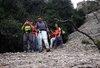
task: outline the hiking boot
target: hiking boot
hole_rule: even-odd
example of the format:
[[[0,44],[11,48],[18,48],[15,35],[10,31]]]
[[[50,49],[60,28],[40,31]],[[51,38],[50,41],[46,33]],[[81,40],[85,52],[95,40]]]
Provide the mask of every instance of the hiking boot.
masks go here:
[[[39,53],[41,53],[43,50],[44,49],[39,49]]]
[[[27,53],[26,49],[25,51],[22,52]]]
[[[50,52],[50,49],[47,49],[46,52]]]
[[[33,50],[29,50],[26,52],[31,52]]]
[[[59,46],[57,47],[59,48],[63,48],[63,46],[61,45]]]
[[[34,52],[34,50],[29,51],[32,52]]]
[[[34,53],[35,52],[39,51],[39,49],[34,49]]]
[[[57,47],[54,47],[54,49],[57,49]]]

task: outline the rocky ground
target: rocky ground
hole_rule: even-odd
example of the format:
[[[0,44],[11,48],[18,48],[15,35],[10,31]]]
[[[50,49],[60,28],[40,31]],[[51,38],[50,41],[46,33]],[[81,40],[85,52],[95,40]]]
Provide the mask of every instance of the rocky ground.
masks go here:
[[[77,32],[75,32],[73,33],[69,36],[69,40],[66,44],[65,43],[63,48],[56,49],[52,49],[50,53],[49,51],[48,53],[44,51],[45,52],[40,53],[36,52],[30,53],[23,53],[25,52],[18,53],[20,52],[14,53],[8,53],[0,54],[0,68],[100,68],[100,53],[98,49],[97,49],[95,45],[93,45],[91,41],[83,35]],[[92,36],[93,38],[98,39],[96,38],[100,39],[100,23],[97,23],[97,21],[93,15],[92,13],[87,16],[89,17],[86,22],[86,23],[79,28],[81,30]],[[92,44],[83,44],[81,43],[83,39],[87,39]],[[98,15],[100,15],[99,13]]]
[[[94,47],[90,47],[90,45],[79,45],[78,49],[75,45],[77,44],[78,46],[77,42],[76,44],[71,43],[73,44],[67,45],[65,45],[67,46],[61,49],[53,50],[52,51],[47,53],[47,52],[44,51],[43,53],[37,53],[39,52],[31,53],[8,53],[0,54],[0,68],[100,68],[100,54],[96,48]],[[72,47],[74,48],[71,48]]]

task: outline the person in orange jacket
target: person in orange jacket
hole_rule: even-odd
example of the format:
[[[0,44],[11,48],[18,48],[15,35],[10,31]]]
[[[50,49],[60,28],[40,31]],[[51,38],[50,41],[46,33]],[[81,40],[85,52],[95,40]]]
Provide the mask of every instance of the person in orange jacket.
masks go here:
[[[57,48],[59,46],[61,49],[63,46],[63,42],[61,34],[61,28],[57,26],[59,25],[55,24],[56,29],[55,32],[55,39],[54,44],[54,48]],[[61,43],[59,45],[56,43]]]

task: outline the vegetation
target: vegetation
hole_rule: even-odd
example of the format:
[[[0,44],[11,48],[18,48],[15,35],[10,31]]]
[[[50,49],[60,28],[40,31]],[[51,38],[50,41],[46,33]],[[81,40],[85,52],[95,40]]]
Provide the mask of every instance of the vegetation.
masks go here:
[[[87,7],[88,13],[99,10],[100,8],[100,6],[99,8],[100,4],[98,2],[94,1],[87,1],[87,5],[88,3]],[[91,9],[91,7],[92,7],[92,8]]]
[[[88,14],[89,13],[96,11],[100,9],[100,5],[99,0],[95,1],[97,0],[87,0],[87,1],[83,3],[81,9],[85,11],[84,12]],[[92,8],[91,9],[91,7],[92,7]]]
[[[65,20],[69,20],[73,14],[74,16],[74,21],[78,22],[76,23],[75,23],[77,27],[79,27],[83,24],[85,19],[85,15],[83,11],[82,10],[76,11],[77,10],[73,9],[73,6],[70,0],[50,0],[47,2],[46,2],[43,0],[0,0],[0,36],[2,44],[0,47],[0,52],[18,51],[22,51],[23,44],[22,43],[22,38],[23,32],[21,31],[21,27],[23,23],[24,23],[26,19],[30,19],[34,22],[36,22],[38,17],[42,17],[43,19],[47,21],[49,28],[52,26],[53,26],[53,22],[57,23],[66,33],[64,36],[63,34],[64,42],[66,42],[67,38],[68,35],[74,31],[72,25],[71,26],[70,22],[62,22]]]
[[[98,45],[96,45],[99,50],[100,50],[100,40],[97,40],[96,43]]]
[[[88,40],[84,39],[84,41],[83,39],[81,43],[83,44],[87,44],[85,45],[90,44],[91,44]]]

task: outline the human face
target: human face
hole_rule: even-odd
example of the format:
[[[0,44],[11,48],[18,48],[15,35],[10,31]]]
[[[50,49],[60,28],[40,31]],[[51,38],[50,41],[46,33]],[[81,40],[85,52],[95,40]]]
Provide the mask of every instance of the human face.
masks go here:
[[[38,18],[38,22],[42,22],[42,18]]]
[[[55,27],[58,27],[57,23],[56,25],[55,23]]]

